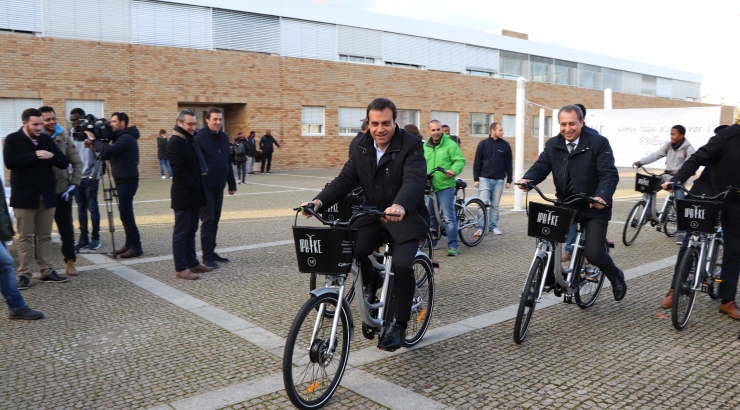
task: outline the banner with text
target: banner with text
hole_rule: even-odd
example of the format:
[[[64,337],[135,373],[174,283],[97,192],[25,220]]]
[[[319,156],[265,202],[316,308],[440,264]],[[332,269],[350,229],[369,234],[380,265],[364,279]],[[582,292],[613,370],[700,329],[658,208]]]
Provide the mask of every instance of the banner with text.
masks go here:
[[[614,152],[616,165],[620,167],[629,167],[632,163],[657,150],[664,144],[669,141],[671,128],[675,125],[683,125],[686,129],[686,137],[696,149],[704,145],[714,134],[713,130],[720,125],[721,107],[692,107],[688,108],[623,109],[604,110],[600,109],[589,109],[587,113],[586,124],[600,132],[603,136],[607,137]],[[664,158],[645,167],[662,169],[666,166]]]

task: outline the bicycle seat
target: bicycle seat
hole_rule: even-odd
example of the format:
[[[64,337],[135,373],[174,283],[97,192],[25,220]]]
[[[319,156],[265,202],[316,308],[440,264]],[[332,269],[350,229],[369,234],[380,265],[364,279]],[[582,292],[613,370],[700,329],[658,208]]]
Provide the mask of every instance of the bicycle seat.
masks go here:
[[[460,179],[456,179],[456,188],[461,189],[467,188],[467,183],[464,181]]]

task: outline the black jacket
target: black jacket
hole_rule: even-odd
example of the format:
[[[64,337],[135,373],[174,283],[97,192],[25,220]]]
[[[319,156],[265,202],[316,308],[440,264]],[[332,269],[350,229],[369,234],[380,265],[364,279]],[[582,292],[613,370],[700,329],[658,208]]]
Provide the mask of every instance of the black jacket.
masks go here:
[[[479,181],[480,177],[491,179],[506,179],[507,184],[512,182],[512,151],[509,143],[502,138],[494,139],[489,136],[478,144],[475,154],[473,176],[475,181]]]
[[[264,152],[273,152],[274,150],[273,144],[280,148],[280,147],[273,135],[263,135],[260,140],[259,145],[260,149]]]
[[[22,129],[7,136],[3,150],[5,166],[10,170],[10,182],[11,190],[10,207],[25,209],[38,209],[41,197],[46,208],[56,208],[56,179],[52,167],[56,167],[60,169],[66,169],[69,164],[68,159],[49,136],[42,133],[37,140],[38,146],[33,143]],[[49,160],[39,159],[36,155],[37,150],[47,150],[55,155]]]
[[[580,208],[578,219],[594,219],[611,220],[611,212],[612,198],[619,180],[618,172],[614,164],[614,156],[608,140],[593,130],[583,127],[578,144],[573,153],[569,155],[565,139],[561,134],[548,140],[544,150],[536,161],[523,177],[537,184],[541,182],[552,172],[558,198],[565,199],[567,170],[571,175],[574,193],[584,193],[590,196],[602,198],[609,206],[602,209],[589,208],[585,202]]]
[[[206,126],[196,132],[194,137],[200,147],[208,169],[208,173],[205,178],[205,185],[207,189],[218,190],[223,190],[228,182],[228,189],[232,191],[236,191],[236,182],[230,160],[231,154],[228,136],[223,131],[219,131],[219,142],[214,134]]]
[[[716,195],[724,190],[729,186],[740,187],[740,172],[738,172],[738,164],[740,164],[740,124],[734,124],[714,136],[685,161],[681,167],[671,179],[671,182],[685,182],[693,175],[700,166],[706,166],[700,177],[695,180],[690,192],[696,195],[704,194],[710,196]]]
[[[8,205],[5,198],[5,190],[1,181],[0,182],[0,241],[4,241],[3,242],[12,240],[15,234],[12,222],[9,213],[8,209]]]
[[[205,205],[204,175],[201,175],[207,171],[202,169],[201,160],[202,154],[198,145],[195,141],[194,137],[176,125],[174,134],[170,138],[167,150],[167,158],[169,159],[173,174],[171,189],[171,208],[177,210],[189,209]]]
[[[246,138],[247,157],[256,157],[257,155],[257,151],[256,142],[255,138],[251,137]]]
[[[158,151],[158,159],[160,160],[167,159],[167,152],[168,140],[166,137],[162,137],[158,136],[156,140],[157,140]]]
[[[403,220],[399,222],[383,223],[393,238],[400,243],[423,238],[428,233],[430,217],[424,202],[424,191],[426,183],[426,161],[424,156],[423,145],[419,138],[397,127],[388,147],[376,166],[376,152],[370,132],[350,146],[350,157],[340,174],[316,197],[326,206],[336,203],[359,185],[363,187],[366,205],[375,206],[381,211],[395,203],[404,207],[406,214]],[[360,217],[355,226],[360,226],[376,221],[375,216]]]
[[[139,159],[139,149],[137,140],[141,136],[136,126],[131,126],[113,134],[111,143],[107,144],[98,139],[93,140],[94,149],[102,155],[110,157],[111,171],[116,184],[130,184],[138,182],[139,173],[138,169]]]

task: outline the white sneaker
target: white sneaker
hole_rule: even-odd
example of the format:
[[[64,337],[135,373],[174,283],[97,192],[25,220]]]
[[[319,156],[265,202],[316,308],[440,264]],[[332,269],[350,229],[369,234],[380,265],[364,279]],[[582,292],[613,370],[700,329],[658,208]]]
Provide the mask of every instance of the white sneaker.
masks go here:
[[[497,235],[502,235],[502,233],[498,228],[494,228],[493,231],[494,234]]]
[[[166,176],[163,175],[161,178],[162,179],[166,179]]]

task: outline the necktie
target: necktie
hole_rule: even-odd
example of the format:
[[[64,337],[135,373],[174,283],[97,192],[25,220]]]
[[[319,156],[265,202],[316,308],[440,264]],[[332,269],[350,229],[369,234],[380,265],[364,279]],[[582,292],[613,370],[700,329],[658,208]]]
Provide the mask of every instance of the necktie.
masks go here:
[[[569,170],[567,170],[566,189],[566,195],[570,196],[574,194],[574,191],[573,184]],[[569,152],[569,156],[571,155],[575,147],[575,143],[572,143],[572,142],[567,144],[567,145]],[[566,161],[566,165],[567,167],[567,163]]]

